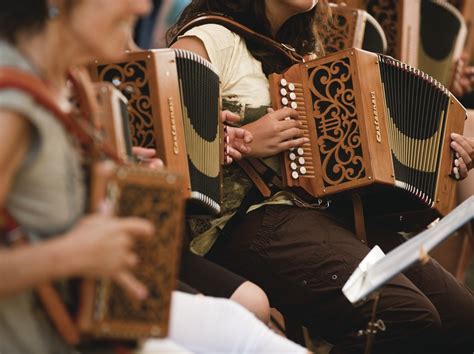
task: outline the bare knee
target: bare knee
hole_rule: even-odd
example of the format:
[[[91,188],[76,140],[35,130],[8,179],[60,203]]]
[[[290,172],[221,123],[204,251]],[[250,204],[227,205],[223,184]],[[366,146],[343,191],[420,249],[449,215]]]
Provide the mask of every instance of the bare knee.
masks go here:
[[[255,284],[249,281],[246,281],[235,290],[230,299],[240,304],[246,308],[250,311],[254,313],[257,318],[266,324],[270,322],[270,310],[269,301],[267,296],[263,290]]]

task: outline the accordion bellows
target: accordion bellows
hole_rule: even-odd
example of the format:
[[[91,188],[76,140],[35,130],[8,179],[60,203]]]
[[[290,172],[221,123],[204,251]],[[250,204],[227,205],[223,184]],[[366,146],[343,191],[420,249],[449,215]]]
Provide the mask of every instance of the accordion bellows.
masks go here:
[[[223,151],[222,126],[220,119],[220,84],[219,77],[211,63],[195,54],[186,50],[160,49],[128,52],[124,61],[117,63],[105,63],[97,62],[91,69],[91,75],[95,81],[103,81],[110,82],[122,92],[129,102],[129,117],[133,145],[138,146],[156,148],[158,156],[169,170],[181,173],[184,177],[184,192],[188,200],[188,214],[199,215],[215,215],[221,212]]]
[[[431,208],[443,216],[449,211],[454,197],[455,180],[450,176],[454,157],[450,145],[450,132],[462,133],[466,112],[450,92],[435,80],[422,72],[387,56],[371,53],[356,49],[349,49],[323,58],[293,66],[283,74],[274,74],[269,77],[274,110],[287,106],[297,109],[304,131],[310,142],[299,148],[284,154],[283,173],[285,184],[313,197],[322,197],[356,189],[367,188],[389,190],[389,195],[404,201],[405,208],[422,209]],[[388,203],[380,193],[380,205]]]

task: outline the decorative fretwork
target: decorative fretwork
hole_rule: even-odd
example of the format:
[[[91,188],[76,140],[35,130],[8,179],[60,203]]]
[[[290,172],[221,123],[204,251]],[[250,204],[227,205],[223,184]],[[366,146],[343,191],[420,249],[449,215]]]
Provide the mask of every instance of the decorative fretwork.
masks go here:
[[[175,238],[177,223],[176,217],[170,217],[178,208],[176,191],[169,189],[161,189],[130,184],[125,186],[117,186],[120,190],[117,203],[119,209],[116,214],[120,216],[134,216],[144,218],[154,222],[155,229],[158,234],[150,241],[136,243],[135,250],[140,259],[139,264],[134,272],[135,276],[148,288],[149,296],[145,301],[140,302],[131,300],[118,285],[104,283],[97,289],[103,294],[97,298],[102,299],[103,305],[107,304],[106,316],[108,320],[117,321],[130,321],[154,323],[159,323],[167,319],[170,299],[169,295],[174,283],[174,275],[170,272],[175,269],[172,265],[177,259],[177,248],[176,243],[180,241]]]
[[[365,177],[366,166],[363,159],[359,124],[356,107],[353,84],[348,58],[342,59],[309,69],[308,75],[313,107],[313,116],[315,120],[318,139],[318,144],[325,186],[332,186],[358,179]]]
[[[355,14],[351,12],[352,16],[346,16],[347,12],[344,14],[338,14],[333,11],[333,17],[328,35],[323,35],[320,37],[324,39],[324,45],[326,53],[332,53],[340,51],[349,48],[353,46],[353,42],[355,26],[354,21]]]
[[[398,19],[397,6],[397,0],[369,0],[367,6],[367,10],[379,23],[383,29],[385,33],[387,40],[388,47],[387,54],[394,57],[398,57],[396,52],[398,35],[397,30],[397,23]]]
[[[98,81],[104,81],[111,82],[115,86],[125,95],[129,102],[129,119],[133,145],[136,146],[155,148],[156,145],[152,119],[153,115],[149,83],[147,75],[147,63],[144,61],[134,61],[108,65],[102,65],[98,66]]]

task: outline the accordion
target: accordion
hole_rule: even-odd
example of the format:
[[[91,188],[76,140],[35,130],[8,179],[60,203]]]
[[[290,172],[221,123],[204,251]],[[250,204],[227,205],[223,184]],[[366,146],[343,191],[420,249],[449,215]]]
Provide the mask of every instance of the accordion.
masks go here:
[[[450,148],[450,132],[462,133],[466,112],[450,92],[435,80],[420,71],[390,57],[352,48],[323,58],[295,65],[284,73],[270,75],[270,83],[273,108],[292,107],[298,111],[305,135],[311,140],[308,144],[284,154],[283,177],[285,185],[307,195],[318,198],[356,189],[360,191],[374,192],[383,207],[401,200],[404,210],[433,210],[442,215],[446,214],[454,197],[455,180],[450,176],[454,158]],[[382,191],[387,194],[383,199],[379,198]],[[401,210],[387,210],[387,212],[398,212]]]
[[[91,68],[92,80],[109,82],[119,89],[129,102],[129,120],[133,145],[138,146],[156,148],[158,156],[169,170],[181,173],[184,177],[184,192],[188,200],[188,215],[215,215],[220,213],[222,195],[223,133],[222,123],[220,121],[220,83],[218,74],[210,63],[196,54],[183,50],[163,49],[131,52],[127,53],[124,61],[116,63],[104,63],[98,62]]]
[[[103,162],[93,167],[91,177],[91,207],[96,210],[100,203],[106,200],[112,205],[115,215],[121,217],[134,216],[144,218],[153,222],[155,227],[155,234],[151,241],[136,241],[135,250],[140,260],[133,272],[136,277],[146,285],[149,291],[149,297],[141,302],[132,300],[119,286],[109,280],[83,280],[80,291],[78,319],[79,329],[85,334],[96,338],[115,339],[135,339],[151,337],[162,337],[167,336],[171,295],[176,285],[184,216],[184,200],[181,194],[181,182],[177,174],[136,166],[118,166],[110,162]]]
[[[365,10],[374,17],[384,30],[386,36],[388,47],[387,54],[396,58],[412,66],[417,66],[418,60],[419,27],[420,23],[420,0],[335,0],[336,3],[345,3],[349,6]]]
[[[332,20],[330,24],[328,33],[321,33],[320,35],[323,40],[324,47],[327,54],[355,47],[377,53],[385,53],[387,50],[387,41],[383,29],[373,16],[363,10],[335,4],[330,4],[332,16]]]
[[[454,77],[454,71],[458,61],[461,57],[467,36],[467,27],[461,13],[452,5],[446,1],[438,0],[423,0],[421,4],[420,40],[419,47],[419,68],[439,81],[444,85],[448,87],[450,86]]]
[[[123,96],[119,90],[109,83],[94,83],[94,89],[97,100],[97,105],[95,121],[103,136],[104,143],[111,147],[118,157],[123,161],[129,161],[133,160],[131,135],[129,127],[128,116],[128,100]]]

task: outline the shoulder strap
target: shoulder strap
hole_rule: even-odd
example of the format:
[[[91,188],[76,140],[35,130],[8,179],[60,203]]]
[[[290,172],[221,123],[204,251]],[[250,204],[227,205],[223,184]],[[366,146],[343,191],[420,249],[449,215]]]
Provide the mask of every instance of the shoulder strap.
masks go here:
[[[255,31],[222,14],[216,13],[202,13],[204,14],[199,14],[188,22],[176,33],[171,42],[170,45],[177,41],[177,37],[197,26],[211,23],[221,25],[238,34],[247,40],[249,40],[260,44],[287,58],[291,63],[300,63],[304,61],[304,57],[296,53],[295,49],[288,45],[279,43],[274,40]]]
[[[63,125],[65,129],[81,143],[85,147],[90,151],[94,148],[98,148],[103,153],[116,161],[120,161],[120,159],[111,148],[105,145],[95,136],[95,132],[92,126],[90,133],[75,120],[71,118],[69,114],[62,110],[54,98],[49,87],[41,80],[37,77],[24,71],[14,68],[8,68],[4,67],[0,69],[0,89],[10,88],[24,91],[31,95],[37,103],[52,113],[57,120]],[[79,86],[79,94],[82,98],[82,90]]]

